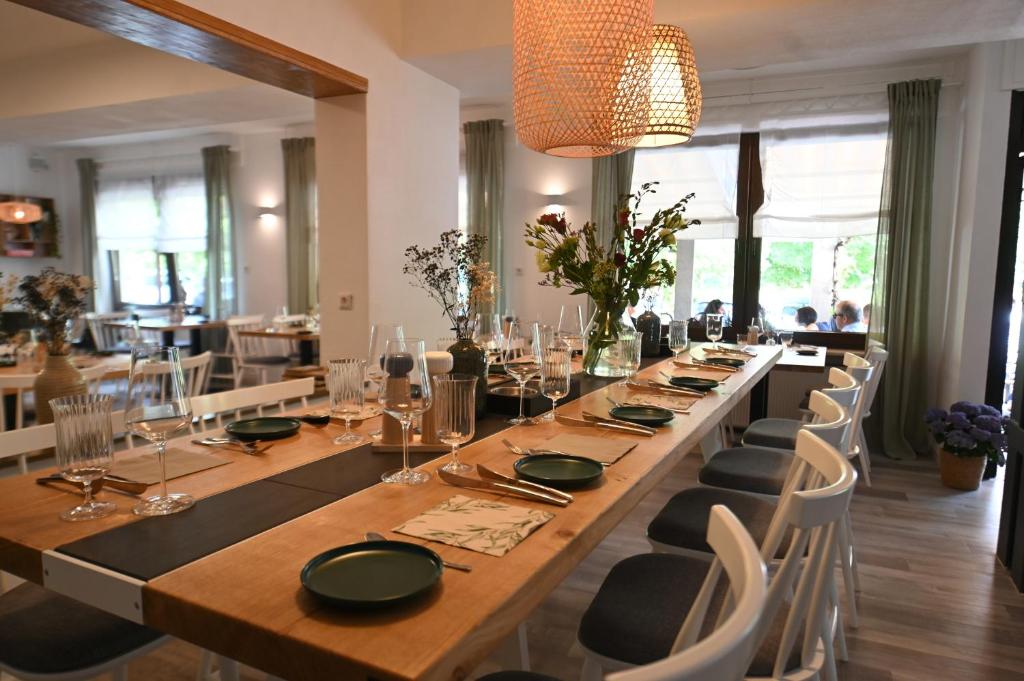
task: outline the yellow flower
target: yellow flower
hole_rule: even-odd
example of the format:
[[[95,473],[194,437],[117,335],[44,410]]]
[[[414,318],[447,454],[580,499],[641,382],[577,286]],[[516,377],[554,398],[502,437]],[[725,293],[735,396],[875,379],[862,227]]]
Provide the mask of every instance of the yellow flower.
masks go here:
[[[539,271],[543,273],[551,272],[553,269],[547,255],[542,251],[538,251],[536,254],[536,261]]]
[[[667,246],[675,245],[677,241],[674,231],[670,229],[664,228],[658,232],[664,244]]]

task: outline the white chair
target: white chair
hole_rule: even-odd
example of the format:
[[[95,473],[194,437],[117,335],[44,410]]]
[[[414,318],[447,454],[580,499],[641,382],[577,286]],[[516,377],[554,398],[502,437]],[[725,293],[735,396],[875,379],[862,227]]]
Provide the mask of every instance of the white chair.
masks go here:
[[[864,441],[862,425],[867,404],[867,398],[873,389],[877,389],[875,365],[871,362],[853,353],[844,354],[844,365],[847,373],[857,380],[862,387],[860,397],[857,404],[851,414],[854,420],[851,438],[851,450],[848,455],[852,458],[857,458],[864,478],[865,485],[871,486],[869,452]]]
[[[236,419],[240,417],[241,410],[256,407],[258,417],[262,416],[264,405],[275,403],[280,411],[284,411],[286,400],[299,398],[303,407],[308,405],[307,397],[314,392],[314,377],[287,381],[192,397],[190,400],[194,416],[198,421],[192,425],[192,432],[196,432],[197,427],[201,433],[207,429],[207,416],[213,415],[217,429],[223,426],[223,414],[232,412]]]
[[[223,350],[213,352],[212,366],[208,375],[208,380],[222,380],[230,383],[234,388],[235,374],[234,368],[235,360],[235,350],[230,333],[226,332]],[[240,330],[251,329],[260,329],[264,327],[263,315],[230,316],[226,322],[230,325],[233,321],[239,326]],[[230,372],[226,373],[216,371],[220,363],[227,363],[231,368]]]
[[[198,355],[181,358],[180,362],[185,383],[185,389],[188,396],[193,397],[203,394],[206,390],[208,383],[208,373],[212,358],[212,351],[207,351]],[[146,390],[151,396],[164,395],[167,388],[166,377],[170,374],[171,368],[169,362],[147,362],[144,366],[144,376],[142,380],[147,386]]]
[[[871,416],[871,408],[876,396],[888,358],[888,352],[882,344],[876,341],[869,340],[866,354],[864,359],[872,365],[871,377],[866,386],[860,422],[857,427],[858,438],[856,444],[859,449],[859,459],[866,486],[871,486],[870,475],[870,453],[863,427],[863,421]]]
[[[776,563],[769,585],[764,615],[758,623],[754,656],[745,658],[747,679],[811,680],[820,678],[835,679],[834,643],[838,644],[841,658],[846,656],[845,640],[839,620],[834,579],[836,532],[847,510],[857,475],[848,459],[825,441],[808,431],[799,432],[794,458],[784,495],[762,542],[761,558]],[[627,558],[612,569],[583,617],[577,638],[585,653],[583,680],[599,679],[604,671],[622,670],[664,658],[671,651],[677,624],[697,597],[694,582],[707,571],[707,563],[691,556],[655,553]]]
[[[77,369],[86,383],[89,394],[100,394],[104,377],[108,372],[108,368],[104,363],[99,363],[92,366]]]
[[[262,338],[256,337],[242,336],[240,332],[244,330],[256,330],[262,327],[262,316],[258,324],[254,324],[251,318],[237,318],[228,320],[227,325],[232,353],[233,369],[232,375],[233,385],[236,389],[241,387],[245,372],[250,371],[257,375],[259,384],[269,383],[268,377],[272,371],[276,374],[275,380],[279,379],[284,370],[291,363],[288,356],[267,354],[266,344]]]
[[[89,312],[83,315],[94,342],[98,351],[129,351],[123,342],[126,338],[134,340],[134,335],[127,328],[112,326],[109,322],[124,322],[130,319],[132,313],[125,311],[120,312],[104,313]]]
[[[669,657],[640,667],[608,675],[608,681],[739,681],[744,678],[767,598],[765,566],[753,541],[739,520],[726,507],[718,506],[711,510],[705,538],[714,551],[714,557],[696,597],[675,637]],[[551,677],[527,672],[502,672],[483,677],[480,681],[552,681]],[[714,612],[711,607],[716,604],[717,590],[723,570],[728,580],[729,591],[733,604],[729,613]],[[712,632],[697,641],[710,621],[715,623]],[[652,554],[634,557],[638,560],[651,560]]]
[[[26,394],[32,391],[35,379],[35,374],[13,375],[0,376],[0,395],[4,399],[0,406],[0,431],[19,430],[25,427]],[[6,404],[6,398],[14,396],[14,423],[8,423]],[[28,472],[27,461],[27,454],[23,453],[18,456],[18,465],[20,473],[24,474]]]

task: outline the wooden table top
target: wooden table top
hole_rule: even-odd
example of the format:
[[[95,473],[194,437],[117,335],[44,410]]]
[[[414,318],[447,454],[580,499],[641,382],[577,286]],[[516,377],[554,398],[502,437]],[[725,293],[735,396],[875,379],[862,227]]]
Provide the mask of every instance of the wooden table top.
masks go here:
[[[226,326],[226,320],[213,320],[200,316],[192,315],[186,317],[181,321],[173,321],[168,318],[141,318],[137,323],[139,329],[162,331],[189,330],[199,328],[216,328]],[[136,322],[129,320],[105,321],[107,325],[123,328],[135,326]]]
[[[320,337],[319,331],[309,331],[301,327],[296,327],[283,330],[272,329],[274,328],[251,330],[245,330],[239,331],[239,335],[243,336],[277,338],[290,340],[307,341],[319,341]]]
[[[491,652],[628,513],[777,364],[782,348],[762,346],[742,371],[730,376],[719,390],[694,404],[689,415],[679,415],[651,439],[591,429],[603,437],[633,439],[638,446],[608,469],[600,485],[574,493],[577,500],[564,509],[517,499],[510,503],[552,511],[556,516],[505,556],[499,558],[436,543],[428,545],[445,558],[474,565],[472,574],[445,570],[440,588],[424,602],[399,610],[374,613],[348,613],[330,609],[311,598],[300,585],[299,572],[308,559],[329,548],[358,541],[370,530],[394,537],[391,529],[456,494],[497,499],[485,492],[452,488],[433,477],[427,484],[412,488],[378,484],[146,582],[142,590],[145,622],[158,629],[283,678],[334,679],[357,675],[385,679],[461,679]],[[128,510],[135,501],[106,492],[101,495],[119,506],[117,514],[87,523],[63,523],[56,515],[75,500],[70,494],[35,485],[30,475],[0,481],[0,569],[40,582],[42,551],[136,520]],[[303,427],[298,435],[281,442],[264,457],[233,456],[233,463],[169,482],[170,491],[188,492],[200,499],[339,452],[331,442],[338,429]],[[483,463],[510,475],[515,458],[500,444],[503,436],[522,446],[534,446],[567,428],[559,424],[512,428],[461,449],[461,457],[470,464]],[[584,409],[605,415],[608,406],[603,389],[565,405],[559,411],[574,416]],[[640,378],[653,377],[671,366],[669,359],[640,372]],[[422,466],[431,472],[440,464],[435,461]]]
[[[809,346],[817,348],[817,354],[813,355],[803,355],[797,354],[796,350],[792,348],[785,348],[777,366],[788,370],[823,371],[826,364],[827,350],[824,346]]]
[[[114,354],[109,356],[91,355],[72,355],[71,360],[77,368],[89,368],[101,363],[109,369],[104,374],[104,379],[124,378],[128,376],[130,364],[130,354]],[[16,365],[0,367],[0,376],[36,376],[42,369],[41,365],[38,369],[31,363],[20,363]]]

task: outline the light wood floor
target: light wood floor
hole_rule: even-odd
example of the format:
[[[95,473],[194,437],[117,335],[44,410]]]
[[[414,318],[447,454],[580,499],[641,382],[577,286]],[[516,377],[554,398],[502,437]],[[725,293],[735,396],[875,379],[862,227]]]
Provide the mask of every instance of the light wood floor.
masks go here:
[[[994,557],[1002,480],[986,482],[978,493],[958,493],[941,486],[931,463],[900,464],[879,458],[872,472],[874,488],[859,488],[853,502],[853,516],[861,563],[860,628],[848,635],[850,663],[840,663],[841,679],[861,681],[933,681],[941,679],[967,681],[1024,679],[1024,600]],[[642,531],[651,517],[675,491],[695,484],[700,456],[689,456],[547,600],[529,619],[528,628],[534,669],[566,680],[578,678],[583,658],[573,644],[579,618],[610,567],[625,556],[649,550]],[[194,678],[198,656],[196,648],[177,642],[132,665],[132,679],[173,680]],[[496,658],[484,664],[476,674],[497,670]],[[243,677],[259,680],[262,676],[246,670]]]

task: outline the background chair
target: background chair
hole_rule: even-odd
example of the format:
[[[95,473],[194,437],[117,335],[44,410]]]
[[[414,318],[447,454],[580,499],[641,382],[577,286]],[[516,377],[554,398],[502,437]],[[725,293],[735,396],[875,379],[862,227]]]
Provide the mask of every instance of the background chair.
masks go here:
[[[136,336],[130,329],[113,326],[108,322],[127,322],[131,317],[131,313],[127,311],[103,313],[90,312],[83,315],[97,351],[126,353],[131,351],[131,346],[125,340],[137,340]]]
[[[314,392],[314,378],[307,378],[203,395],[191,398],[190,402],[196,422],[192,426],[192,432],[207,430],[207,417],[212,415],[217,428],[223,427],[223,414],[232,413],[236,419],[241,417],[241,410],[255,407],[258,416],[262,416],[266,404],[275,404],[281,412],[285,410],[287,400],[299,398],[303,408],[308,405],[307,397]]]
[[[232,355],[232,380],[234,389],[241,388],[246,371],[255,373],[258,378],[258,384],[268,383],[268,376],[273,372],[277,381],[290,363],[289,357],[284,355],[267,354],[267,346],[263,338],[257,337],[242,336],[240,332],[244,330],[257,330],[262,328],[262,316],[256,325],[251,318],[240,318],[232,319],[227,322]]]

